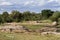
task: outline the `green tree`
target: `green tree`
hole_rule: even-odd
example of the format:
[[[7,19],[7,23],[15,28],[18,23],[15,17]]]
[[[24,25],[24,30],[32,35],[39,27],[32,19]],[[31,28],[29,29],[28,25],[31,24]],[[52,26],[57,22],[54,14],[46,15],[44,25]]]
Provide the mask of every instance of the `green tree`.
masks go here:
[[[5,22],[4,21],[4,20],[1,14],[0,15],[0,24]]]
[[[30,11],[25,11],[27,12],[23,12],[23,20],[27,21],[31,20],[31,16],[32,18]]]
[[[6,21],[7,23],[7,21],[9,14],[8,12],[3,12],[2,16],[5,23]]]
[[[46,19],[50,17],[50,15],[51,17],[54,12],[50,10],[42,10],[42,14],[41,12],[42,16],[42,19]]]
[[[54,12],[52,16],[49,18],[53,21],[58,21],[58,18],[60,18],[60,12]]]
[[[22,13],[18,12],[20,11],[14,10],[13,10],[10,15],[13,19],[15,22],[20,22],[22,18]]]
[[[23,20],[28,21],[35,21],[40,20],[40,18],[41,14],[39,13],[32,12],[28,11],[24,12],[23,13]]]

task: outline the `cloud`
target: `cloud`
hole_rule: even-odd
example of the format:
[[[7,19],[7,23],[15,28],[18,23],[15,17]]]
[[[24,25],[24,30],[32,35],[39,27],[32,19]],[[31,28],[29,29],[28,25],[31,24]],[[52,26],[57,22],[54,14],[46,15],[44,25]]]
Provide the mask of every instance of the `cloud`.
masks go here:
[[[30,4],[30,2],[28,1],[25,3],[24,4],[25,6]]]
[[[3,10],[5,9],[1,8],[0,10],[4,11]]]
[[[54,3],[55,2],[59,4],[60,4],[60,0],[50,0],[47,2],[53,2]]]
[[[8,2],[1,2],[0,5],[14,5],[12,3]]]
[[[0,0],[1,1],[7,1],[5,0]]]
[[[34,11],[34,10],[39,10],[44,8],[45,9],[48,8],[49,9],[50,8],[50,9],[54,9],[55,10],[56,9],[56,10],[60,10],[60,8],[57,7],[60,7],[60,0],[0,0],[0,6],[5,5],[3,6],[3,9],[0,10],[5,10],[11,8],[10,10],[12,9],[19,9],[20,10],[20,7],[22,10],[29,9],[29,10],[32,9]],[[9,7],[7,7],[7,4]],[[11,5],[11,6],[10,6]],[[5,7],[6,6],[6,7]],[[0,8],[1,8],[1,7]],[[4,9],[5,8],[5,9]],[[33,9],[34,8],[34,9]]]
[[[3,2],[0,2],[0,5],[10,5],[15,4],[13,5],[17,4],[21,4],[25,6],[30,6],[28,5],[33,6],[43,6],[48,4],[49,3],[53,2],[53,4],[55,2],[59,4],[60,4],[60,0],[0,0],[1,1]],[[55,5],[56,4],[54,4],[54,5]]]
[[[35,0],[33,1],[32,0],[24,2],[24,6],[30,5],[31,6],[42,6],[46,4],[47,2],[44,0]]]
[[[48,0],[48,2],[52,2],[56,0]]]
[[[34,1],[26,1],[25,3],[24,1],[24,6],[31,5],[32,4],[33,6]]]
[[[42,0],[37,3],[38,6],[42,6],[46,5],[47,1],[46,0]]]
[[[56,8],[55,9],[55,10],[60,11],[60,7]]]

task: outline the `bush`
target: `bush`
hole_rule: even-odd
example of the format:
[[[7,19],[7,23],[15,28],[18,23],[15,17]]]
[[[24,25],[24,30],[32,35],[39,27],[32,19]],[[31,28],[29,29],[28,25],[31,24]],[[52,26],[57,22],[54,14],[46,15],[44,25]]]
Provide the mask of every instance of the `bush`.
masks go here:
[[[53,13],[53,15],[49,18],[53,21],[58,21],[58,19],[60,16],[60,12],[57,12]]]

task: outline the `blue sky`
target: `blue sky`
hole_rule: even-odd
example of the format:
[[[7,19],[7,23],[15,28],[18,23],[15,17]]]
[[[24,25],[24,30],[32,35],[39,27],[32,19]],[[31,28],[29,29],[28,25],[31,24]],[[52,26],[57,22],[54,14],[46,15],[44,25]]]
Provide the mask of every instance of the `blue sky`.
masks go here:
[[[22,12],[27,11],[35,12],[39,12],[44,9],[50,9],[55,11],[57,11],[55,10],[60,11],[60,0],[0,0],[0,12],[7,11],[9,12],[13,10],[17,10]]]

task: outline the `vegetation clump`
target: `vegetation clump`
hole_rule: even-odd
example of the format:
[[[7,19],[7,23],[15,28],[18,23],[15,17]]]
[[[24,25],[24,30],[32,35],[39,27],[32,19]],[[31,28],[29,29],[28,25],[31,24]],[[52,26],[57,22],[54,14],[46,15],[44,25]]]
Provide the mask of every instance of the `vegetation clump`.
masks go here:
[[[23,13],[16,10],[13,10],[10,14],[6,11],[1,14],[0,15],[0,23],[4,23],[17,22],[30,21],[34,21],[47,20],[48,19],[54,21],[58,21],[58,18],[60,18],[60,12],[57,12],[53,11],[46,9],[48,10],[42,10],[41,13],[37,13],[28,11],[24,12]]]

